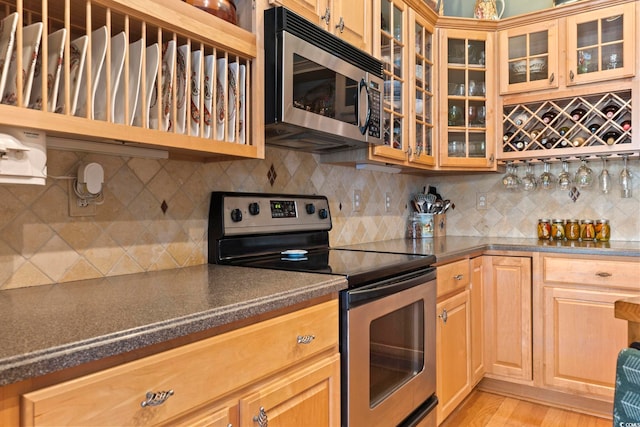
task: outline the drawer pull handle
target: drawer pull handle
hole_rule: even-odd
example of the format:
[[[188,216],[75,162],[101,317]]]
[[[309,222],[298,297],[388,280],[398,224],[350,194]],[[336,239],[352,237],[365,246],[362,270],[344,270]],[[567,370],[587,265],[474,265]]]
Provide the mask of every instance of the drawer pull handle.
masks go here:
[[[437,316],[442,319],[444,324],[446,324],[448,317],[448,315],[446,309],[443,309],[443,313]]]
[[[597,272],[596,275],[597,276],[604,278],[613,276],[611,275],[613,274],[606,272]]]
[[[268,427],[268,419],[266,411],[264,407],[260,407],[259,412],[259,414],[253,417],[253,418],[254,423],[257,423],[259,427]]]
[[[298,335],[297,338],[297,343],[300,344],[310,344],[315,338],[315,336],[313,335]]]
[[[148,392],[146,395],[146,400],[141,402],[141,407],[153,406],[157,406],[161,405],[167,401],[169,397],[171,397],[174,393],[173,389],[168,391],[154,392]]]
[[[455,276],[454,275],[454,279],[459,281],[463,279],[464,275],[463,274],[459,274]]]

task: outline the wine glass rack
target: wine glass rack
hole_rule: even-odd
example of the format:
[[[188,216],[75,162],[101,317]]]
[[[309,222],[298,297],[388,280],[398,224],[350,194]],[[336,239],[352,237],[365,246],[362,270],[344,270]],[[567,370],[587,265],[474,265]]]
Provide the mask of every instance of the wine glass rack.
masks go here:
[[[504,160],[517,160],[588,156],[637,151],[637,144],[633,144],[632,133],[632,93],[631,88],[615,92],[611,92],[546,100],[523,104],[505,105],[503,109],[503,136],[499,144],[499,159]]]

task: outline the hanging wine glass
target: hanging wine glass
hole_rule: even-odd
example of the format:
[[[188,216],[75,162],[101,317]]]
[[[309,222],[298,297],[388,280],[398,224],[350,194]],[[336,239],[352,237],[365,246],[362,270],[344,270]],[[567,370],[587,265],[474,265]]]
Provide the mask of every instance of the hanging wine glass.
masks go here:
[[[542,189],[547,190],[553,189],[556,182],[557,182],[557,178],[550,172],[550,164],[548,160],[543,160],[544,168],[543,173],[539,177],[539,184]]]
[[[562,159],[562,171],[558,177],[558,188],[564,191],[568,190],[571,186],[572,182],[572,178],[569,172],[568,166],[568,162],[566,158]]]
[[[575,177],[575,183],[581,188],[587,188],[591,186],[593,182],[593,173],[592,169],[588,167],[587,161],[585,157],[580,157],[581,163],[580,167],[576,170]]]
[[[525,163],[526,165],[525,174],[522,180],[522,189],[525,191],[533,191],[536,189],[537,185],[536,177],[533,173],[533,168],[532,164],[527,161]]]
[[[609,155],[601,155],[600,157],[603,163],[602,170],[599,176],[599,188],[604,194],[608,194],[610,192],[612,183],[611,179],[611,175],[607,169],[606,159]]]
[[[630,171],[627,167],[628,154],[622,155],[624,161],[624,165],[623,169],[620,174],[621,196],[623,198],[632,198],[632,175]]]

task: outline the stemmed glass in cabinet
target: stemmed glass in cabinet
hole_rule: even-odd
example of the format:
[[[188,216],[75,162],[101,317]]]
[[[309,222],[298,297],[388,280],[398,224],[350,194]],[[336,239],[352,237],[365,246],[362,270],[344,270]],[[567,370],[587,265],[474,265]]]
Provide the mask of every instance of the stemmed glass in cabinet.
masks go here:
[[[621,196],[623,198],[632,198],[632,180],[633,176],[627,166],[628,154],[622,155],[624,162],[624,166],[620,174]]]

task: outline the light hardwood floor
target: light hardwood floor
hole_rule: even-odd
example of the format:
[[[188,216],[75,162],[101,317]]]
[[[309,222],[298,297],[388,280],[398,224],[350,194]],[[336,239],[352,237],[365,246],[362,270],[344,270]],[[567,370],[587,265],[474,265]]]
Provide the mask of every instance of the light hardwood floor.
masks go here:
[[[474,390],[470,396],[442,423],[440,427],[462,427],[466,426],[481,427],[496,427],[501,426],[526,427],[610,427],[613,421],[533,403],[485,392]]]

